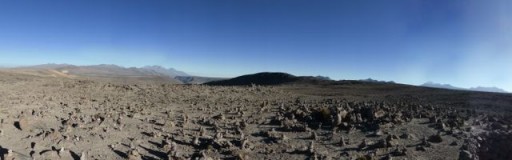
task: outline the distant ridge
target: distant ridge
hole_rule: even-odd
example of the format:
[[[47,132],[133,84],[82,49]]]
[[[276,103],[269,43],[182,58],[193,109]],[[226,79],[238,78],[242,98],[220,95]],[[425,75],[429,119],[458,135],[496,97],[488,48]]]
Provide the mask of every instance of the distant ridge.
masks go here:
[[[388,83],[395,84],[395,82],[393,81],[385,81],[377,80],[370,78],[366,79],[358,80],[360,81],[365,82],[378,83]]]
[[[154,72],[154,73],[166,75],[170,77],[183,76],[190,76],[190,75],[182,71],[179,71],[173,68],[165,68],[161,66],[155,65],[151,66],[145,66],[139,69],[146,71],[147,72]]]
[[[447,84],[443,84],[431,82],[428,82],[421,85],[420,86],[433,88],[437,88],[454,90],[458,90],[473,91],[486,92],[505,93],[510,93],[506,91],[506,90],[495,87],[480,87],[482,86],[477,87],[465,88],[457,87]]]
[[[233,86],[237,86],[260,85],[277,85],[291,83],[305,83],[323,81],[332,81],[330,80],[325,80],[328,78],[323,77],[295,76],[287,73],[279,72],[261,72],[259,73],[245,75],[230,79],[226,80],[214,81],[206,83],[204,84],[208,85],[212,85]]]
[[[184,72],[176,70],[172,68],[166,68],[159,66],[131,67],[126,67],[110,64],[88,65],[81,66],[68,64],[55,64],[51,63],[47,64],[28,66],[22,66],[3,68],[3,70],[24,74],[37,76],[48,77],[78,78],[99,78],[115,80],[143,80],[141,79],[163,81],[178,84],[183,84],[183,82],[173,78],[177,76],[191,76]]]
[[[16,67],[9,67],[22,73],[42,76],[63,77],[69,78],[80,77],[90,77],[113,78],[156,78],[165,79],[172,82],[182,84],[200,84],[212,81],[227,79],[226,78],[204,77],[190,75],[185,72],[177,70],[173,68],[166,68],[161,66],[155,65],[140,67],[126,67],[110,64],[88,65],[82,66],[66,64],[56,64],[51,63],[39,65]]]
[[[51,70],[59,72],[66,74],[80,76],[105,77],[136,77],[155,76],[159,76],[173,78],[177,76],[190,76],[184,72],[171,68],[166,68],[159,66],[147,66],[139,68],[135,67],[129,67],[129,68],[111,64],[89,65],[83,66],[79,66],[67,64],[44,64],[42,65],[26,66],[20,67],[16,67],[13,69],[20,69],[45,70]]]
[[[427,82],[421,85],[421,86],[425,87],[436,88],[448,89],[455,90],[466,90],[463,88],[455,87],[451,85],[447,84],[436,83],[432,82]]]
[[[468,90],[470,90],[474,91],[489,92],[505,93],[510,93],[505,90],[500,88],[494,87],[482,87],[478,86],[480,87],[473,87]]]

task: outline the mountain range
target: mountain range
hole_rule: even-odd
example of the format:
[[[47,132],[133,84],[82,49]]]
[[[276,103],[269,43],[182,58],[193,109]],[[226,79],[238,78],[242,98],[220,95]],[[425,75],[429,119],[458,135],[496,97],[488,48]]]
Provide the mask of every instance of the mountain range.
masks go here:
[[[155,65],[140,67],[124,67],[110,64],[90,65],[86,65],[82,66],[66,64],[44,64],[40,65],[16,67],[11,67],[10,69],[28,74],[44,76],[63,77],[90,77],[113,78],[153,78],[166,79],[176,83],[189,84],[199,84],[211,81],[225,79],[223,78],[217,78],[194,76],[188,74],[182,71],[177,70],[173,68],[167,68]]]
[[[157,78],[171,81],[175,83],[187,84],[230,85],[249,85],[253,84],[266,85],[273,85],[293,82],[310,83],[336,82],[328,77],[320,76],[295,76],[287,73],[273,72],[264,72],[236,77],[231,79],[225,78],[209,77],[205,77],[190,75],[183,71],[177,70],[173,68],[167,68],[157,65],[138,67],[124,67],[110,64],[90,65],[86,65],[82,66],[66,64],[46,64],[30,66],[14,67],[9,68],[28,74],[59,77],[67,77],[71,78],[76,77],[91,77],[114,78]],[[502,89],[495,87],[476,87],[468,88],[456,87],[449,84],[443,84],[430,82],[419,85],[423,87],[438,88],[456,90],[476,91],[487,92],[510,93]],[[392,81],[380,81],[368,78],[357,82],[374,83],[396,83]],[[351,81],[351,83],[355,83],[357,81]]]
[[[246,86],[255,84],[258,85],[272,85],[301,83],[304,84],[326,84],[349,83],[362,83],[385,84],[399,84],[392,81],[382,81],[371,79],[371,78],[359,80],[339,80],[341,81],[332,80],[328,77],[316,76],[317,77],[309,76],[295,76],[287,73],[275,72],[262,72],[260,73],[244,75],[230,79],[223,80],[219,81],[212,81],[204,84],[211,85],[216,85],[241,86],[239,85]],[[494,87],[479,87],[465,88],[457,87],[447,84],[443,84],[428,82],[419,86],[425,87],[446,89],[455,90],[474,91],[485,92],[510,93],[502,89]]]
[[[173,68],[166,68],[159,66],[146,66],[138,68],[136,67],[124,67],[116,65],[107,64],[93,65],[80,66],[65,64],[44,64],[42,65],[31,66],[21,67],[16,67],[19,69],[40,69],[55,70],[67,74],[82,76],[105,77],[130,77],[153,76],[165,76],[173,78],[177,76],[189,76],[188,74],[182,71],[179,71]]]
[[[494,87],[480,87],[482,86],[468,88],[456,87],[449,84],[443,84],[431,82],[428,82],[421,85],[421,86],[425,87],[436,88],[448,89],[455,90],[467,90],[472,91],[489,92],[506,93],[510,93],[505,90],[500,88]]]

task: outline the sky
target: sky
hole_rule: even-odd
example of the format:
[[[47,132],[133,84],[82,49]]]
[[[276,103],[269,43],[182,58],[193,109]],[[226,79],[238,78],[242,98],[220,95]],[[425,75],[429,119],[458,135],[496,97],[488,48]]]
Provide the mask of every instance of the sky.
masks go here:
[[[392,0],[386,1],[364,0],[188,0],[179,1],[169,0],[44,0],[0,0],[0,66],[13,66],[52,63],[63,63],[79,65],[114,64],[129,67],[139,67],[147,65],[158,65],[175,68],[195,75],[229,77],[264,71],[278,71],[301,75],[322,75],[337,79],[364,79],[369,78],[411,84],[421,84],[428,81],[450,84],[461,87],[494,86],[512,91],[512,0]]]

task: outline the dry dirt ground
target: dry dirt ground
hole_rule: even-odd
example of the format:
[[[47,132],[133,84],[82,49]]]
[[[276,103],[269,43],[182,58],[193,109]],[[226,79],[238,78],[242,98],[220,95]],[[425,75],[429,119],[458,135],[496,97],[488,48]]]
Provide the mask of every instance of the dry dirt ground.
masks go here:
[[[477,159],[511,159],[509,146],[511,141],[511,95],[460,92],[406,87],[371,84],[306,85],[230,87],[195,85],[177,85],[155,80],[119,80],[42,77],[1,71],[0,76],[0,158],[5,159],[226,159]]]

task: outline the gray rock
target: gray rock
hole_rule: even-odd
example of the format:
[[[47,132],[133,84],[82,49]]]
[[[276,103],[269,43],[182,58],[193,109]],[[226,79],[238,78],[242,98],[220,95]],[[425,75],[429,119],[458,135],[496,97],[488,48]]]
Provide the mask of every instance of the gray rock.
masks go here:
[[[461,150],[459,154],[459,160],[474,160],[474,157],[469,151],[465,150]]]

